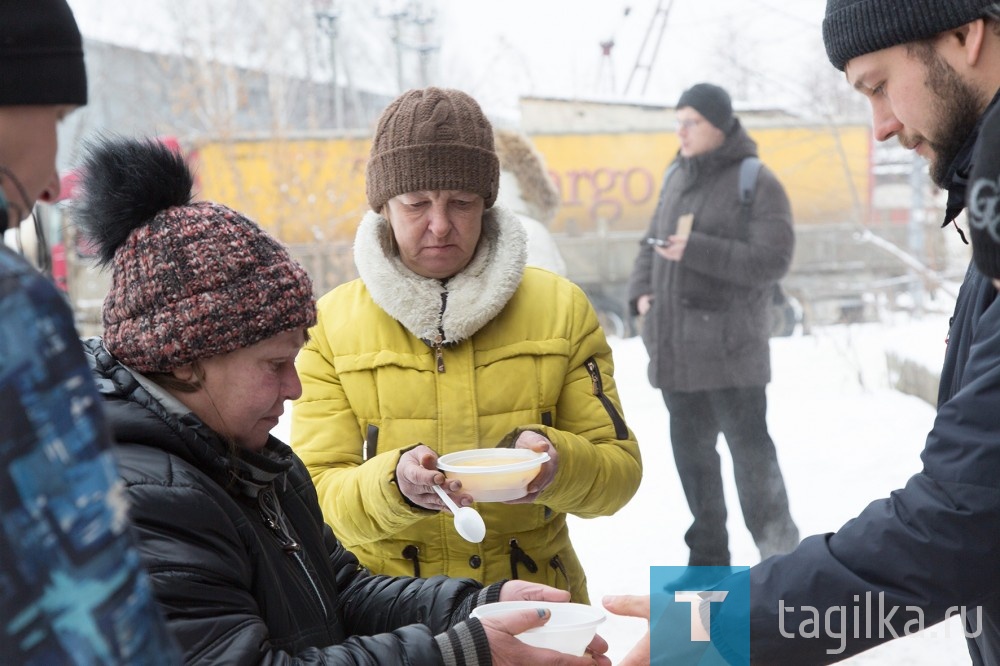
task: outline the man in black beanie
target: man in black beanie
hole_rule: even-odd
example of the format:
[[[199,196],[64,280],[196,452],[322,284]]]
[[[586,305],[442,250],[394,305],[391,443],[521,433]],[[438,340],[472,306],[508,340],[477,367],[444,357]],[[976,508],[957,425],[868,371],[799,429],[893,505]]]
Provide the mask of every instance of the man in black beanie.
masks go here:
[[[766,423],[766,385],[770,381],[769,310],[777,281],[785,275],[791,262],[794,240],[789,200],[780,182],[757,158],[757,145],[734,116],[730,96],[722,87],[701,82],[684,91],[675,107],[680,148],[666,175],[658,203],[629,280],[628,295],[633,312],[643,316],[642,333],[650,359],[648,373],[651,384],[660,389],[669,413],[671,447],[693,521],[685,536],[691,566],[730,566],[727,518],[720,459],[716,446],[721,432],[731,453],[742,514],[762,559],[792,550],[799,542],[775,448]],[[743,182],[748,165],[756,174],[756,183]],[[744,187],[752,191],[748,199],[742,192]]]
[[[754,663],[830,663],[958,615],[962,619],[973,664],[1000,664],[1000,578],[996,575],[1000,552],[1000,307],[992,281],[971,265],[956,302],[939,389],[938,414],[921,455],[922,470],[888,498],[875,501],[836,533],[808,537],[793,553],[764,562],[750,570],[750,657]],[[828,0],[823,35],[830,61],[871,104],[875,136],[880,142],[896,137],[902,145],[929,159],[932,179],[949,193],[944,225],[952,222],[967,203],[970,170],[987,168],[996,176],[1000,155],[981,146],[992,139],[981,120],[1000,106],[1000,3],[972,0]],[[746,622],[746,600],[726,600],[712,624],[712,635],[726,636],[726,624]],[[839,627],[810,638],[800,635],[798,628],[816,613],[827,618],[835,614]]]
[[[87,101],[86,77],[81,37],[70,8],[63,0],[34,0],[30,2],[0,2],[0,140],[0,205],[4,214],[0,215],[0,232],[19,225],[30,213],[36,199],[53,200],[59,195],[59,179],[55,169],[55,126],[60,120]]]
[[[733,127],[735,120],[730,96],[722,87],[709,83],[699,83],[683,92],[676,105],[677,110],[691,108],[697,112],[712,125],[724,134],[728,134]]]
[[[968,204],[978,267],[971,264],[960,291],[947,335],[947,349],[940,380],[937,417],[921,454],[922,470],[887,498],[874,501],[837,532],[808,537],[791,553],[762,562],[737,577],[749,577],[749,597],[731,594],[713,609],[710,632],[713,645],[732,664],[829,664],[955,616],[962,620],[972,665],[1000,664],[1000,454],[1000,305],[990,263],[980,256],[991,227],[996,231],[1000,161],[996,138],[1000,130],[1000,3],[983,0],[828,0],[822,34],[830,61],[871,104],[875,137],[882,142],[894,138],[929,161],[931,177],[949,193],[943,227],[949,225]],[[613,600],[616,608],[635,614],[647,601],[629,597]],[[750,647],[725,640],[749,623]],[[734,577],[719,584],[722,589],[740,589]]]
[[[126,512],[101,406],[65,299],[48,280],[0,241],[0,664],[176,664],[178,657],[150,591],[125,521]],[[0,235],[10,227],[14,236],[38,200],[53,200],[59,196],[59,178],[55,168],[57,123],[88,100],[81,36],[66,0],[1,0],[0,5]]]

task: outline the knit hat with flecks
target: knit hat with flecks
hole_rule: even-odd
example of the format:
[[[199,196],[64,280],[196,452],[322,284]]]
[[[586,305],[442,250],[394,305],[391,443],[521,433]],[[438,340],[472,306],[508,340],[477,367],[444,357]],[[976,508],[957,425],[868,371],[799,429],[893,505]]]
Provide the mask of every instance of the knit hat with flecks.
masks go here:
[[[83,167],[82,196],[75,209],[75,220],[98,249],[100,262],[113,268],[112,283],[103,305],[104,345],[121,362],[141,372],[167,372],[192,362],[248,347],[288,330],[311,327],[317,319],[310,277],[279,242],[243,215],[219,203],[191,201],[193,178],[182,157],[155,140],[117,138],[92,144]]]

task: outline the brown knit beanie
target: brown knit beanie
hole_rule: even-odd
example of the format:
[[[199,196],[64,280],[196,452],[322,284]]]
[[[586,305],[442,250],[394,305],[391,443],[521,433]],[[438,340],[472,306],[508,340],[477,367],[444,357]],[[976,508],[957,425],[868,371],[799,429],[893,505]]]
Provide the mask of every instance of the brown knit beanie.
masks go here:
[[[499,183],[499,163],[494,148],[492,127],[476,101],[465,93],[458,90],[430,87],[409,91],[396,98],[383,112],[378,122],[367,167],[366,188],[369,206],[378,213],[389,199],[408,192],[440,190],[460,190],[482,195],[487,209],[494,205]]]
[[[219,203],[190,201],[192,177],[181,156],[153,140],[115,139],[92,145],[83,169],[83,195],[75,210],[75,220],[97,247],[101,261],[113,267],[112,283],[103,305],[104,345],[121,362],[141,372],[167,372],[191,362],[245,348],[291,329],[311,327],[317,319],[310,277],[279,242],[241,214]]]

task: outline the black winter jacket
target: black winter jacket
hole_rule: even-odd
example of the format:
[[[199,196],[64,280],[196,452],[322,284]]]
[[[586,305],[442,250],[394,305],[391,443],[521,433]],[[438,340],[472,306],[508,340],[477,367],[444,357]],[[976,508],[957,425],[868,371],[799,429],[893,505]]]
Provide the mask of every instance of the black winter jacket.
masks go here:
[[[990,281],[971,264],[960,290],[951,324],[939,391],[937,415],[921,456],[923,469],[887,498],[875,501],[835,533],[809,537],[792,553],[766,560],[748,571],[750,599],[728,597],[712,622],[712,637],[727,635],[749,615],[751,634],[750,657],[753,664],[820,664],[836,662],[898,636],[902,636],[954,616],[963,617],[972,663],[978,666],[1000,664],[1000,364],[1000,300]],[[978,128],[952,166],[951,202],[962,199]],[[834,631],[807,638],[796,634],[807,614],[815,608],[823,619],[830,608],[839,622]],[[735,663],[746,663],[737,646],[715,644]],[[960,209],[950,205],[950,217]]]
[[[739,170],[744,158],[757,155],[757,146],[738,121],[719,148],[690,158],[677,156],[675,170],[660,192],[660,201],[637,256],[627,289],[632,312],[640,295],[652,295],[652,307],[643,319],[642,334],[650,359],[648,374],[652,386],[668,391],[698,391],[763,386],[770,382],[769,320],[774,284],[786,274],[793,256],[794,238],[789,200],[780,182],[765,165],[761,169],[749,211],[745,211],[738,191]],[[644,242],[646,238],[665,239],[676,232],[680,216],[693,213],[693,226],[681,262],[665,260]]]
[[[131,520],[154,591],[187,663],[218,664],[454,664],[456,653],[470,664],[490,663],[485,634],[477,619],[466,619],[473,606],[499,599],[499,584],[483,589],[474,581],[441,577],[422,579],[373,576],[359,566],[357,559],[342,547],[324,522],[310,477],[290,448],[272,437],[261,454],[245,451],[230,454],[225,443],[192,413],[181,416],[170,413],[96,338],[85,341],[86,352],[113,427],[122,476],[131,506]]]

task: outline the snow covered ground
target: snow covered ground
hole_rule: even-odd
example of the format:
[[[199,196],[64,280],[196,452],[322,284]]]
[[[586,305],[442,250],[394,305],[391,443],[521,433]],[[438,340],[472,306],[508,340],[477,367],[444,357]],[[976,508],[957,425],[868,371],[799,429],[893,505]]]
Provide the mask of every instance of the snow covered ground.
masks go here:
[[[803,536],[836,530],[873,500],[886,496],[920,468],[919,454],[934,418],[934,409],[923,401],[891,389],[884,355],[886,347],[938,369],[943,358],[948,317],[936,315],[917,320],[902,319],[895,325],[856,325],[822,328],[813,334],[772,340],[773,381],[768,390],[768,419],[786,481],[792,512]],[[607,593],[647,593],[649,565],[684,565],[688,554],[682,537],[691,520],[670,452],[666,410],[658,393],[649,387],[645,373],[647,356],[640,339],[612,340],[616,365],[616,376],[626,417],[639,441],[644,461],[644,479],[635,498],[615,516],[589,520],[571,518],[572,536],[588,574],[592,599],[596,603]],[[934,626],[920,634],[893,641],[843,663],[870,665],[930,665],[969,664],[969,658],[959,623]],[[724,461],[732,563],[752,566],[760,558],[742,521],[726,447],[719,442]],[[616,661],[645,630],[644,622],[610,616],[601,631],[611,645],[610,655]]]
[[[872,501],[903,485],[920,466],[919,455],[935,415],[931,405],[891,389],[884,353],[888,347],[937,369],[943,357],[947,322],[946,315],[932,315],[919,319],[902,318],[893,324],[836,326],[817,330],[813,334],[772,340],[773,381],[768,390],[769,406],[768,419],[788,488],[792,513],[804,536],[837,529]],[[685,565],[688,552],[682,537],[691,521],[670,452],[666,411],[659,394],[646,382],[646,353],[639,338],[611,339],[616,366],[616,377],[627,421],[638,437],[644,460],[644,479],[635,498],[615,516],[588,520],[569,518],[573,539],[588,574],[592,602],[598,605],[603,594],[647,594],[649,565]],[[904,664],[941,666],[970,663],[960,625],[949,623],[894,641],[844,662],[871,666]],[[754,565],[759,557],[740,515],[726,448],[721,444],[726,476],[731,551],[734,564]],[[645,631],[645,621],[610,616],[599,632],[612,644],[609,654],[616,662]],[[274,433],[287,440],[287,415]]]

